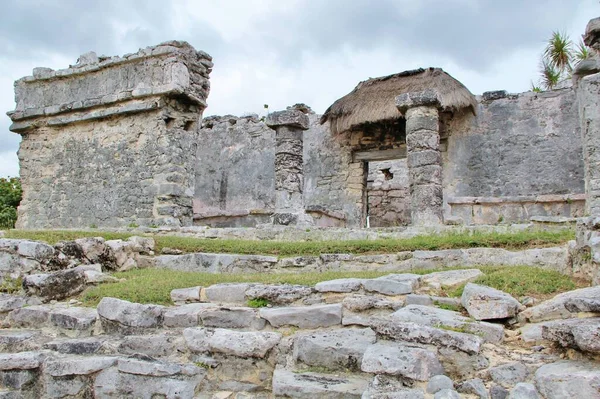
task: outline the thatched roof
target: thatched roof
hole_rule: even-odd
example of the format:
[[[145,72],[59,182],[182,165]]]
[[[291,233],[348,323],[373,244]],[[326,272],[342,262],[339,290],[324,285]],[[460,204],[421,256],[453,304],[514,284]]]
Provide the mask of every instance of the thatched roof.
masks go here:
[[[334,134],[351,130],[359,125],[397,119],[402,117],[395,104],[395,97],[403,93],[421,91],[428,89],[434,89],[438,91],[442,109],[453,111],[469,107],[474,114],[478,103],[473,94],[461,83],[439,68],[428,68],[408,71],[383,77],[373,78],[359,83],[353,91],[333,103],[326,111],[321,119],[321,123],[331,121],[331,129]]]

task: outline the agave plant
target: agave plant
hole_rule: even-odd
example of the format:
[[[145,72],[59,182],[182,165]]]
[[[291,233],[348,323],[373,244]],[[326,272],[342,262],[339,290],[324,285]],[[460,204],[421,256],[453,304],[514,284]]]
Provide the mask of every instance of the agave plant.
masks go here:
[[[582,61],[587,59],[591,56],[589,48],[585,45],[581,39],[580,39],[574,52],[573,53],[573,58],[578,61]]]
[[[544,51],[543,56],[546,63],[556,71],[557,71],[561,74],[570,72],[572,69],[571,63],[572,59],[573,45],[568,35],[559,31],[554,31]]]
[[[541,79],[540,84],[547,90],[551,90],[560,82],[562,73],[552,64],[544,57],[541,61],[540,66],[540,71]]]

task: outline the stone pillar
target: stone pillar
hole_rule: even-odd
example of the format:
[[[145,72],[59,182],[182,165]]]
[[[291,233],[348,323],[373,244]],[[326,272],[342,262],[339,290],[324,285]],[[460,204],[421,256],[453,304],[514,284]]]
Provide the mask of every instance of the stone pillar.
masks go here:
[[[275,130],[276,149],[275,158],[275,212],[273,218],[273,223],[283,225],[296,225],[305,219],[303,196],[303,131],[308,129],[309,123],[308,116],[299,110],[295,109],[289,109],[284,111],[274,112],[268,115],[265,124]]]
[[[121,57],[99,57],[93,52],[82,55],[75,66],[56,71],[46,68],[35,68],[32,75],[15,82],[16,109],[8,114],[14,122],[9,129],[23,136],[19,151],[21,176],[24,193],[17,224],[19,228],[58,228],[150,226],[157,225],[184,226],[192,224],[192,204],[196,167],[196,151],[199,125],[209,91],[209,74],[212,68],[211,57],[185,42],[171,41]]]
[[[425,90],[427,91],[406,93],[396,97],[396,106],[406,119],[407,164],[409,171],[409,182],[411,202],[411,212],[412,224],[418,226],[436,225],[443,224],[443,197],[438,108],[440,104],[437,92],[433,90]]]

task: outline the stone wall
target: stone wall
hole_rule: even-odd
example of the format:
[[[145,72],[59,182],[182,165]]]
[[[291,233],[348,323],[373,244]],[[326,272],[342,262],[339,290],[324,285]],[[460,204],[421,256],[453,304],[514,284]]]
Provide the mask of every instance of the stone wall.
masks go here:
[[[372,227],[391,227],[410,224],[411,218],[409,189],[408,184],[408,169],[406,159],[399,160],[374,162],[369,162],[369,171],[367,189],[369,224]]]
[[[254,115],[240,118],[231,116],[209,117],[205,119],[199,133],[196,163],[196,182],[194,198],[195,223],[211,225],[247,226],[268,221],[270,213],[274,211],[275,189],[274,171],[275,153],[275,133]]]
[[[477,118],[473,119],[470,126],[452,126],[444,161],[444,184],[448,197],[496,197],[556,194],[579,194],[584,192],[582,150],[578,122],[576,97],[572,88],[541,93],[528,92],[516,95],[509,95],[496,99],[489,99],[485,96],[480,99]]]
[[[17,108],[9,114],[13,121],[11,130],[23,135],[19,156],[24,195],[19,211],[18,228],[30,228],[147,225],[190,225],[192,221],[192,206],[198,126],[209,90],[208,77],[212,67],[211,56],[195,50],[186,42],[168,42],[122,57],[97,57],[93,52],[81,56],[77,65],[65,70],[54,71],[44,68],[35,68],[33,76],[18,80],[15,85]]]

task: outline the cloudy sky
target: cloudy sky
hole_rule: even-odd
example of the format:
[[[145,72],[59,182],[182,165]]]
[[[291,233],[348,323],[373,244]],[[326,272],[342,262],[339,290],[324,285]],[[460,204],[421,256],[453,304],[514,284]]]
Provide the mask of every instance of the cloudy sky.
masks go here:
[[[546,40],[554,29],[564,31],[577,40],[582,34],[589,19],[600,15],[599,0],[217,0],[0,0],[0,111],[0,177],[18,175],[17,150],[21,136],[9,132],[10,119],[3,113],[14,108],[13,81],[30,73],[38,65],[60,70],[75,62],[79,55],[91,50],[103,55],[119,55],[172,39],[185,40],[213,56],[215,65],[211,78],[211,90],[205,115],[260,113],[268,103],[271,111],[299,102],[305,102],[320,114],[334,101],[348,92],[361,80],[421,67],[441,67],[463,83],[476,95],[488,90],[503,89],[513,92],[527,91],[536,77],[539,58]]]

